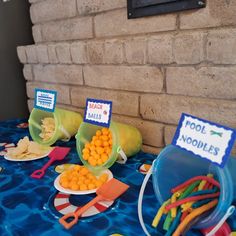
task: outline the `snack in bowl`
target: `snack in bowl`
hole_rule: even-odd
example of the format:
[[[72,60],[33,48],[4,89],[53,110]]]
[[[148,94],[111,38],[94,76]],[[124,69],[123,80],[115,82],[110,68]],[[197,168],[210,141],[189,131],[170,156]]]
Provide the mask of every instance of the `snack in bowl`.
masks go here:
[[[38,135],[44,140],[42,141],[46,141],[48,140],[53,136],[55,129],[55,122],[54,118],[50,117],[44,117],[46,118],[42,119],[42,123],[41,125],[42,129],[40,134]]]
[[[7,154],[6,155],[12,158],[17,159],[22,159],[20,160],[26,159],[38,157],[43,156],[50,152],[53,149],[50,147],[43,146],[35,142],[29,140],[29,139],[26,135],[24,138],[19,140],[16,147],[7,150]]]
[[[112,135],[111,131],[107,128],[102,128],[102,130],[97,130],[95,135],[92,137],[92,141],[90,143],[86,143],[84,148],[82,151],[83,155],[83,159],[87,161],[91,166],[98,166],[102,165],[106,162],[107,162],[111,153],[112,149]]]
[[[85,166],[75,165],[74,167],[68,170],[64,171],[61,175],[59,182],[62,187],[66,189],[69,189],[75,191],[83,191],[96,189],[106,182],[107,182],[108,178],[108,174],[104,173],[99,176],[98,177],[92,174]]]

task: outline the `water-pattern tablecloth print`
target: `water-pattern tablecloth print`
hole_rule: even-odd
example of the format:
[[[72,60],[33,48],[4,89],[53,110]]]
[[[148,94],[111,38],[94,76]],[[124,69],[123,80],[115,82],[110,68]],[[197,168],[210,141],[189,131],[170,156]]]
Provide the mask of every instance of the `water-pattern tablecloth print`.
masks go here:
[[[81,164],[75,146],[75,140],[73,139],[67,143],[61,142],[56,143],[56,145],[63,146],[68,146],[73,148],[64,161],[54,163],[46,172],[45,176],[40,180],[31,178],[30,175],[33,171],[40,168],[48,161],[47,157],[39,160],[27,162],[11,162],[6,160],[0,155],[0,236],[26,236],[33,235],[48,236],[59,235],[107,236],[116,233],[128,236],[144,235],[138,220],[137,209],[138,196],[140,188],[144,175],[138,171],[140,166],[144,163],[151,163],[157,156],[141,152],[127,161],[125,165],[116,163],[110,168],[115,177],[131,186],[129,190],[112,204],[107,209],[100,213],[92,216],[81,218],[77,224],[69,230],[66,230],[59,224],[58,219],[63,215],[54,207],[54,200],[58,192],[53,185],[54,180],[58,174],[54,169],[58,164],[69,163],[77,163]],[[0,143],[15,143],[24,136],[29,135],[27,125],[18,125],[27,121],[25,120],[9,120],[11,121],[0,122]],[[159,206],[156,199],[152,186],[152,182],[150,179],[145,192],[143,207],[143,212],[144,220],[151,235],[165,235],[161,228],[154,229],[150,226],[154,216]],[[96,194],[91,194],[86,196],[69,196],[69,200],[73,206],[82,206]],[[202,235],[197,232],[190,232],[189,235]],[[234,225],[233,217],[229,222]],[[0,147],[1,152],[5,148]]]

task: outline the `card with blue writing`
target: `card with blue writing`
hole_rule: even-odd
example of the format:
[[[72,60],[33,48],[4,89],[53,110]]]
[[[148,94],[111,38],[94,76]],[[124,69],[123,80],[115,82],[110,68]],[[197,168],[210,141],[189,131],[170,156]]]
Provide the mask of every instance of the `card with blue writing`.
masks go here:
[[[56,103],[57,96],[57,92],[56,91],[40,89],[36,88],[35,91],[35,96],[34,107],[38,109],[44,110],[50,112],[54,112]]]
[[[206,159],[219,166],[222,167],[225,165],[226,161],[229,156],[235,140],[236,136],[235,130],[218,124],[183,113],[181,117],[174,137],[172,141],[172,144],[188,151],[194,154],[199,157]]]
[[[112,102],[110,101],[93,99],[89,98],[86,101],[86,105],[84,118],[84,122],[85,122],[101,126],[105,127],[109,127],[110,125],[112,110]]]

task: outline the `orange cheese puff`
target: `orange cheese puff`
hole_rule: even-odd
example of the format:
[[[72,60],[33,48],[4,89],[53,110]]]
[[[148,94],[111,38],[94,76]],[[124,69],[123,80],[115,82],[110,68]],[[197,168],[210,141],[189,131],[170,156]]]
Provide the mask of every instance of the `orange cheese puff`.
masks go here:
[[[108,142],[111,147],[112,145],[112,140],[111,138]]]
[[[92,159],[89,163],[90,165],[95,166],[97,165],[97,161],[94,159]]]
[[[102,154],[104,152],[104,148],[100,147],[96,147],[98,148],[96,150],[98,154]]]
[[[74,165],[74,170],[76,171],[80,171],[81,167],[80,165],[76,165],[75,167]]]
[[[61,186],[64,188],[68,188],[69,186],[69,182],[65,180],[65,181],[60,182]]]
[[[104,184],[108,179],[108,174],[105,173],[103,174],[99,177],[99,180],[103,182]]]
[[[90,152],[89,148],[87,148],[85,147],[82,151],[83,154],[88,153]]]
[[[95,146],[98,147],[102,146],[102,140],[99,139],[95,141]]]
[[[109,129],[107,128],[102,128],[102,134],[104,135],[108,135],[109,133]]]
[[[88,185],[89,183],[90,185],[90,179],[86,179],[84,182],[84,184]]]
[[[93,156],[95,156],[97,153],[98,152],[94,150],[92,151],[91,151],[90,155]]]
[[[79,189],[79,185],[77,183],[73,183],[75,184],[71,185],[71,189],[75,191],[78,191]]]
[[[102,159],[101,158],[97,160],[97,165],[102,165],[103,163]]]
[[[103,182],[99,180],[96,180],[95,183],[95,184],[98,189],[101,185],[102,187]]]
[[[91,190],[96,188],[96,185],[92,183],[91,183],[89,184],[88,185],[88,189]]]
[[[101,155],[101,158],[103,162],[103,163],[107,161],[108,159],[108,155],[104,153]]]
[[[87,175],[89,171],[88,170],[88,169],[84,167],[82,168],[81,169],[80,174],[83,175]]]
[[[108,141],[109,139],[110,138],[106,135],[102,135],[101,138],[103,141]]]
[[[84,160],[88,160],[90,156],[89,153],[85,153],[84,155],[83,153],[83,158]]]
[[[86,184],[81,184],[79,187],[80,190],[83,191],[84,191],[88,189]]]
[[[96,161],[97,160],[100,158],[100,155],[96,153],[93,157]]]
[[[109,146],[109,142],[107,141],[103,141],[103,145],[102,143],[103,147],[108,147]]]
[[[108,156],[111,152],[111,148],[109,147],[108,146],[105,150],[105,151]]]
[[[102,134],[103,133],[99,130],[96,131],[96,136],[101,136]]]

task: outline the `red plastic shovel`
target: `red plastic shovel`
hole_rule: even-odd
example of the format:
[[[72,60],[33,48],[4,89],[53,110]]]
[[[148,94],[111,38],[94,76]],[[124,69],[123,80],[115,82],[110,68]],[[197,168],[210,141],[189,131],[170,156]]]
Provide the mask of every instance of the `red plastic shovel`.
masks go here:
[[[69,153],[70,149],[71,148],[65,147],[55,147],[50,153],[48,156],[50,159],[42,168],[35,171],[30,175],[32,176],[30,177],[39,179],[43,177],[45,173],[45,170],[55,161],[59,160],[63,160],[68,153]]]
[[[102,185],[96,192],[97,196],[96,197],[81,208],[78,211],[69,213],[60,218],[59,221],[66,229],[70,229],[73,225],[77,223],[78,219],[85,211],[91,207],[96,203],[99,201],[103,200],[112,201],[114,200],[124,193],[129,187],[128,185],[114,178],[112,178],[112,179]],[[65,221],[70,219],[69,218],[74,218],[69,222]]]

